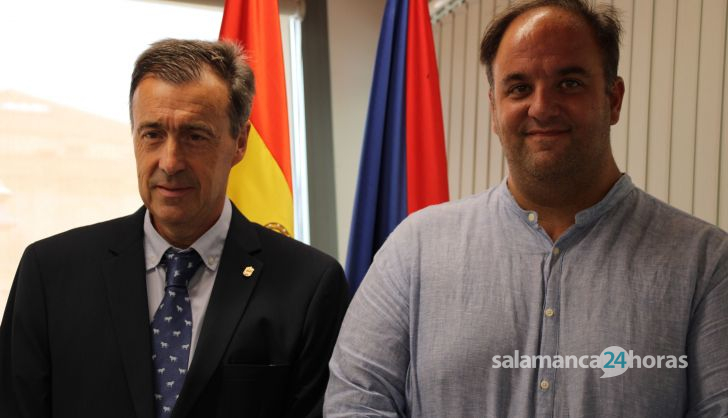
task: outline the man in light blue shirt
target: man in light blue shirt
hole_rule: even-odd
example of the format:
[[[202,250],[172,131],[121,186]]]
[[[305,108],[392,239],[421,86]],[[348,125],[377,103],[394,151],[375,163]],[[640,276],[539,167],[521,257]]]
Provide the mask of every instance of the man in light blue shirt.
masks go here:
[[[728,234],[666,204],[635,188],[628,175],[620,173],[610,147],[610,126],[618,122],[625,86],[617,75],[620,27],[616,12],[608,5],[595,9],[583,0],[542,0],[515,4],[491,23],[480,48],[489,81],[492,120],[508,161],[509,176],[501,185],[482,194],[419,211],[400,225],[381,248],[349,308],[332,358],[324,412],[329,417],[370,416],[457,417],[600,416],[728,416]]]

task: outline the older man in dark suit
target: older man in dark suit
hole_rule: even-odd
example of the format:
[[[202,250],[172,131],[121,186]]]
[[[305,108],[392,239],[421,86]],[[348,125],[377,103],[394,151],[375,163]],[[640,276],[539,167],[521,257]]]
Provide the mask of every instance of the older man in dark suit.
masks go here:
[[[21,259],[0,330],[0,417],[102,417],[319,416],[327,376],[327,363],[348,301],[346,285],[340,265],[329,256],[246,220],[225,196],[230,169],[243,158],[250,125],[248,121],[254,89],[253,76],[239,49],[231,43],[169,40],[154,44],[138,58],[132,78],[130,105],[140,193],[145,206],[130,216],[72,230],[30,245]]]

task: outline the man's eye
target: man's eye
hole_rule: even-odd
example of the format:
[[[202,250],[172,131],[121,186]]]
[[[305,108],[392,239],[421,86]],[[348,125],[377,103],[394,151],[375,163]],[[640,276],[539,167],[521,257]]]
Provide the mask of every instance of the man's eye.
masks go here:
[[[561,82],[561,85],[565,88],[569,89],[573,89],[581,86],[582,84],[580,81],[576,80],[569,79]]]
[[[190,140],[194,142],[201,141],[203,141],[207,139],[207,137],[203,135],[199,134],[190,134],[189,137]]]
[[[519,85],[515,85],[508,89],[508,94],[512,96],[523,96],[529,93],[531,88],[527,85],[523,84],[517,84]]]
[[[161,133],[160,133],[156,131],[146,131],[141,134],[142,139],[149,140],[157,140],[161,138],[162,137]]]

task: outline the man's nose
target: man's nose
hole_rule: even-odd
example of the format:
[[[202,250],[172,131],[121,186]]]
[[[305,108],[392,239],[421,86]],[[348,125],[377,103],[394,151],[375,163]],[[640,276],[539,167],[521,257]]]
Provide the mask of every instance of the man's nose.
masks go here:
[[[560,111],[560,105],[558,95],[558,93],[550,89],[543,87],[536,87],[531,97],[528,115],[534,119],[542,122],[546,122],[558,115]]]
[[[184,151],[178,140],[171,136],[166,139],[161,151],[161,155],[159,161],[159,168],[170,176],[175,174],[180,171],[184,170],[185,166]]]

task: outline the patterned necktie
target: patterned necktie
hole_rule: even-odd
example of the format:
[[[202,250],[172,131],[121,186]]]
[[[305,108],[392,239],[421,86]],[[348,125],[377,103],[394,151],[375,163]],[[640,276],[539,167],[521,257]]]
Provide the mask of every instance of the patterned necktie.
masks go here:
[[[171,248],[163,255],[162,264],[166,264],[166,284],[164,296],[155,314],[151,324],[152,332],[154,376],[154,391],[155,404],[158,417],[170,416],[184,382],[188,364],[192,332],[192,317],[190,301],[187,288],[187,283],[198,268],[202,261],[198,253],[193,249],[177,252]]]

